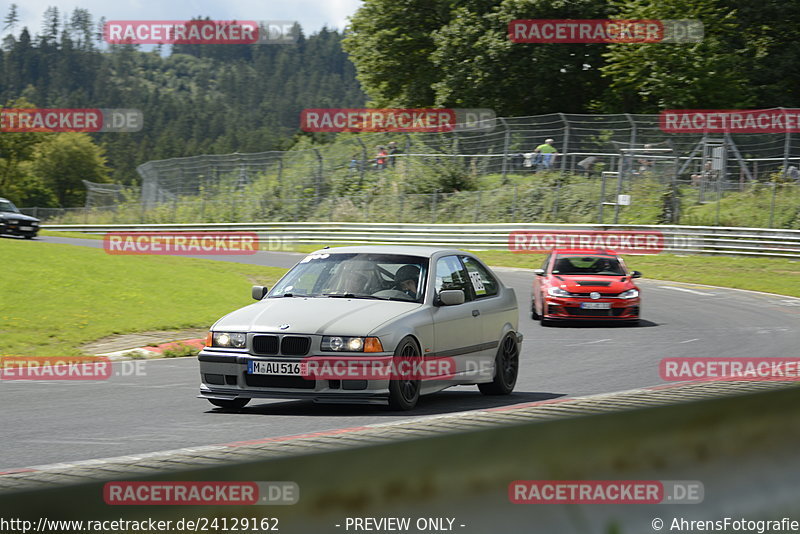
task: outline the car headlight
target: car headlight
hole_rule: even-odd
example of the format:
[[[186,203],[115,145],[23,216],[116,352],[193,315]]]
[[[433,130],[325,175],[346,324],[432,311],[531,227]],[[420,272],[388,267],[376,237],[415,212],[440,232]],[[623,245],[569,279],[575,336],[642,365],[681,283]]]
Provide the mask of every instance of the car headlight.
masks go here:
[[[574,296],[570,292],[558,287],[550,287],[547,292],[549,296],[558,297],[569,297]]]
[[[619,298],[628,299],[630,299],[635,298],[639,296],[639,291],[636,289],[632,289],[624,292],[619,295]]]
[[[246,334],[238,332],[212,332],[212,346],[217,347],[221,347],[244,348],[246,344]]]
[[[354,337],[332,336],[323,336],[321,346],[321,351],[346,352],[383,352],[383,347],[378,337]]]

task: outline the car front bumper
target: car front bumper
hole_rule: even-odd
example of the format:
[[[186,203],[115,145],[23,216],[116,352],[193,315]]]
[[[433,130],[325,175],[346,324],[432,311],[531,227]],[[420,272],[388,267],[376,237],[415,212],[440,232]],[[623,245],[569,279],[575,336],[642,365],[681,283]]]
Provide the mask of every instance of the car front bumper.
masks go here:
[[[34,226],[26,224],[10,224],[6,223],[4,224],[0,224],[0,234],[19,236],[36,236],[39,230],[39,226]]]
[[[248,360],[277,362],[298,363],[312,356],[323,357],[318,355],[299,357],[278,356],[272,357],[255,356],[248,354],[222,354],[218,352],[203,350],[198,356],[201,377],[200,398],[229,400],[240,398],[269,398],[310,399],[316,402],[341,403],[388,404],[389,392],[389,380],[350,379],[345,376],[339,379],[313,378],[298,376],[255,374],[248,373]],[[367,356],[341,355],[345,357],[391,362],[393,353],[378,353]],[[324,357],[331,357],[327,353]]]
[[[640,298],[627,299],[611,298],[601,299],[579,298],[562,298],[548,297],[545,301],[545,307],[543,317],[548,320],[604,320],[609,321],[638,320],[640,316]],[[586,309],[581,307],[582,303],[607,303],[611,306],[606,309]]]

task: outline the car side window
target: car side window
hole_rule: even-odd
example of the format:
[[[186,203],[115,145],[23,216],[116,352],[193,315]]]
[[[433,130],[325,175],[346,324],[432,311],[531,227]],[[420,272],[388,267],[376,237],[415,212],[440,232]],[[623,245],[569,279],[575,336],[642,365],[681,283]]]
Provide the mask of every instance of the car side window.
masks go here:
[[[461,256],[461,259],[467,271],[472,288],[477,298],[483,298],[497,295],[498,291],[498,282],[488,271],[483,265],[473,258],[466,256]]]
[[[459,289],[464,291],[466,301],[472,300],[472,293],[469,289],[468,276],[457,256],[446,256],[438,260],[436,266],[435,287],[437,295],[441,290],[448,290]]]

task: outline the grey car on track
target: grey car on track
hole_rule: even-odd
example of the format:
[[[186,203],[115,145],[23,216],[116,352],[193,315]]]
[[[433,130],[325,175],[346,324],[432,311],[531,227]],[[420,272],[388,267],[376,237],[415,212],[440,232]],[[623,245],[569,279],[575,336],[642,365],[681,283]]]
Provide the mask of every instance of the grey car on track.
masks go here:
[[[4,198],[0,198],[0,234],[20,236],[29,239],[35,238],[39,230],[40,221],[36,218],[21,213],[19,209],[10,201]]]
[[[198,355],[201,376],[200,397],[219,407],[234,409],[243,407],[253,398],[311,399],[317,402],[387,404],[393,409],[412,410],[420,396],[458,385],[477,385],[484,395],[510,394],[516,384],[522,335],[518,333],[518,309],[515,293],[474,255],[460,250],[407,246],[359,246],[319,250],[304,257],[269,291],[263,286],[253,286],[252,293],[257,302],[226,315],[212,326],[204,349]]]

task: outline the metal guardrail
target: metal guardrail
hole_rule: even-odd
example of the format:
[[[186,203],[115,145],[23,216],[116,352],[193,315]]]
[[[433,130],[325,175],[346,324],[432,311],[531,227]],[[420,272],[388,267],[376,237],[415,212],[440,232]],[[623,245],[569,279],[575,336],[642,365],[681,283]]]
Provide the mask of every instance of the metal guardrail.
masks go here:
[[[666,523],[663,532],[676,532],[670,527],[675,519],[712,520],[727,517],[777,521],[800,514],[800,457],[796,454],[800,432],[800,388],[791,387],[754,394],[475,430],[397,442],[281,457],[243,457],[244,464],[207,458],[208,465],[179,471],[181,463],[157,463],[141,457],[141,464],[151,472],[108,471],[101,479],[90,480],[53,476],[49,487],[2,494],[1,501],[9,515],[36,523],[44,516],[51,520],[172,520],[205,518],[276,517],[280,533],[338,534],[359,529],[345,528],[346,518],[365,517],[453,518],[453,529],[402,529],[395,532],[450,532],[507,534],[526,532],[569,534],[638,534],[657,531],[654,517]],[[146,481],[293,481],[299,488],[299,502],[290,506],[108,506],[102,501],[105,480]],[[652,480],[699,481],[704,487],[702,504],[620,504],[511,504],[508,487],[516,480]]]
[[[747,256],[800,258],[800,230],[703,226],[649,225],[638,226],[626,225],[527,224],[521,223],[465,224],[362,223],[309,222],[281,222],[273,223],[136,224],[94,225],[43,225],[44,229],[56,231],[72,231],[99,234],[111,232],[194,231],[242,231],[255,232],[260,239],[279,238],[282,243],[304,244],[309,243],[344,244],[396,244],[442,246],[479,249],[507,250],[510,232],[528,230],[551,231],[568,230],[577,231],[660,231],[664,237],[664,252],[686,254],[740,255]]]

